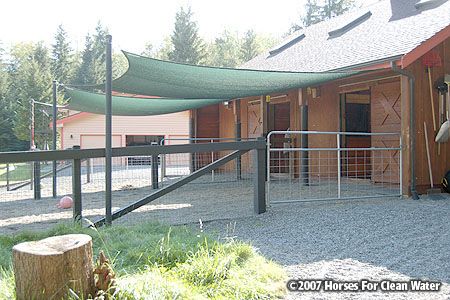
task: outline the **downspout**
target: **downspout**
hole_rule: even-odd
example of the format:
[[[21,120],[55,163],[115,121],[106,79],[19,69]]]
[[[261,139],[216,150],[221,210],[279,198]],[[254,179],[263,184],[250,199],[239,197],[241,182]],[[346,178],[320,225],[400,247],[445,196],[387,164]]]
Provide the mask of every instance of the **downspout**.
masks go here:
[[[411,140],[410,147],[411,145],[410,154],[411,181],[410,193],[411,192],[412,199],[417,200],[419,199],[416,189],[415,164],[415,143],[416,145],[414,112],[415,102],[415,93],[414,89],[415,85],[415,79],[414,74],[406,70],[399,69],[394,61],[391,61],[391,70],[399,74],[403,75],[409,78],[410,90],[410,132]]]

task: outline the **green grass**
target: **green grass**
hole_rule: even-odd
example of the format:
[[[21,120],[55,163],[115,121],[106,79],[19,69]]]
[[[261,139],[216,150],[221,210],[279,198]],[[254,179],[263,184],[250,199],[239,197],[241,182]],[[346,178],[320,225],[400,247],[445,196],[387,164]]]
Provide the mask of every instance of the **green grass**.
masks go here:
[[[14,299],[14,281],[11,269],[11,249],[14,244],[26,241],[41,239],[49,236],[72,233],[85,233],[92,236],[95,256],[102,250],[113,260],[114,269],[118,277],[118,290],[113,299],[271,299],[283,296],[286,275],[281,267],[259,255],[251,245],[235,241],[219,241],[204,234],[195,232],[184,226],[170,227],[149,223],[145,223],[138,226],[114,226],[97,230],[68,226],[60,226],[43,233],[30,233],[24,232],[14,236],[0,236],[0,299]]]
[[[10,183],[20,182],[22,181],[29,180],[31,175],[31,165],[28,163],[20,163],[16,164],[10,164],[9,179]],[[3,184],[7,182],[6,175],[6,164],[0,164],[0,183]],[[51,165],[42,163],[41,166],[41,175],[51,171]]]

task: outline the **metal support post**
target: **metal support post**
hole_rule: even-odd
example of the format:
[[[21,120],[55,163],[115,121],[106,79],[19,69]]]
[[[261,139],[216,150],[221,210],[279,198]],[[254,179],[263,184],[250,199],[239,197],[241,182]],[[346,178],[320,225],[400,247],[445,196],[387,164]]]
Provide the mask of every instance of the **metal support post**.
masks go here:
[[[74,159],[72,163],[72,187],[73,209],[73,218],[75,222],[80,222],[82,217],[82,204],[81,181],[81,160],[79,159]],[[73,150],[80,149],[80,146],[73,146]]]
[[[265,180],[266,170],[265,165],[266,149],[255,149],[256,154],[254,160],[255,171],[254,182],[254,209],[256,214],[261,214],[266,212],[266,202],[265,195],[266,197],[265,188]],[[259,136],[258,141],[264,141],[264,138],[260,137]]]
[[[107,34],[106,39],[106,76],[105,91],[106,101],[105,124],[105,211],[106,225],[111,225],[112,221],[112,36]]]
[[[340,137],[339,132],[337,135],[336,133],[337,145],[337,171],[338,189],[338,199],[342,198],[341,197],[341,152]]]
[[[306,186],[310,185],[309,184],[309,152],[305,150],[301,151],[301,169],[302,183]],[[308,106],[304,104],[301,108],[301,130],[304,131],[308,131]],[[301,137],[301,146],[303,149],[308,149],[308,134],[302,132]]]
[[[10,167],[9,169],[9,164],[6,164],[6,181],[7,191],[10,191],[10,184],[9,177],[9,173]]]
[[[57,84],[56,80],[53,80],[52,85],[52,101],[53,99],[52,108],[52,135],[53,139],[52,150],[56,150],[57,138],[57,127],[56,129],[57,123]],[[52,165],[52,194],[53,198],[57,198],[57,165],[55,160],[53,160]]]
[[[214,181],[215,173],[214,168],[211,172],[211,181]],[[211,163],[215,162],[214,161],[214,153],[212,150],[211,155]],[[213,143],[214,143],[214,141],[212,138],[210,142]]]
[[[152,189],[157,189],[159,188],[158,183],[158,176],[159,178],[158,169],[158,159],[159,155],[158,154],[154,154],[152,155],[151,156],[151,173]],[[156,146],[158,144],[156,143],[152,143],[152,146]]]
[[[35,161],[33,164],[33,168],[34,172],[33,176],[34,188],[34,199],[37,200],[41,199],[41,185],[40,178],[41,180],[40,171],[40,161]]]
[[[86,178],[87,183],[90,183],[91,181],[91,159],[89,158],[87,158],[86,163]]]

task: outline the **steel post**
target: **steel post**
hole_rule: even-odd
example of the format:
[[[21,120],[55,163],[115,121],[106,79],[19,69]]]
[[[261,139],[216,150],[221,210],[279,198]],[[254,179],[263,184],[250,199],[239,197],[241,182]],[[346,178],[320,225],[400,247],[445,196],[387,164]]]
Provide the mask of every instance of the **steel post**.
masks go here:
[[[34,193],[34,199],[37,200],[41,199],[41,184],[40,179],[41,181],[40,170],[40,161],[35,161],[33,164],[33,171]]]
[[[107,34],[106,41],[106,76],[105,91],[106,101],[105,124],[105,211],[106,225],[111,225],[112,221],[112,36]]]
[[[53,139],[52,150],[56,150],[57,138],[57,127],[56,129],[57,123],[57,84],[56,80],[53,80],[52,85],[52,101],[53,99],[52,106],[52,135]],[[53,160],[52,165],[52,194],[53,198],[57,198],[57,167],[56,160]]]
[[[6,164],[6,177],[7,191],[11,190],[10,189],[9,174],[9,164]]]
[[[301,169],[302,183],[305,185],[309,185],[309,155],[308,151],[302,151],[301,154]],[[301,110],[301,130],[304,131],[308,131],[308,106],[306,105],[302,105]],[[307,133],[303,133],[302,135],[301,133],[301,147],[305,149],[309,148],[308,147],[308,135]]]
[[[342,198],[341,197],[341,151],[340,138],[340,134],[336,134],[337,148],[337,171],[338,189],[338,199]]]

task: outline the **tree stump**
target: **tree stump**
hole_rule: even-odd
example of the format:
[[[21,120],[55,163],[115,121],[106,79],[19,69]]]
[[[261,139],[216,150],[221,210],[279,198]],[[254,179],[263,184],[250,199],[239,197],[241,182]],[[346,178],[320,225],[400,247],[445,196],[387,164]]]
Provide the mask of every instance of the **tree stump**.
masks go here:
[[[81,234],[70,234],[68,235],[56,236],[37,241],[21,243],[13,247],[13,265],[15,277],[16,291],[16,299],[66,299],[70,289],[84,299],[89,295],[94,295],[93,255],[92,250],[92,240],[89,235]]]

